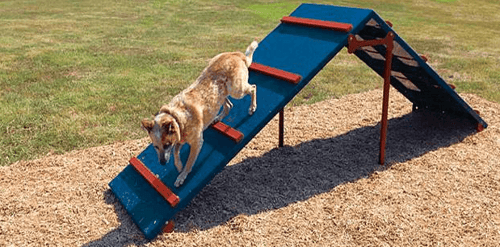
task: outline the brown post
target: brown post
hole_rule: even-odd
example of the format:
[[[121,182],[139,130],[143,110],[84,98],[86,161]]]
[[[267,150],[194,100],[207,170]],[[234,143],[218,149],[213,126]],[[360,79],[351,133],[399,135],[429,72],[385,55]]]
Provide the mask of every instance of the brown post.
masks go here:
[[[279,147],[283,147],[284,145],[284,109],[282,109],[279,113]]]
[[[387,131],[388,108],[389,100],[389,95],[392,61],[393,56],[392,52],[394,47],[394,33],[390,31],[387,33],[386,37],[382,39],[368,40],[358,41],[354,35],[349,35],[348,40],[348,52],[351,53],[355,52],[359,48],[365,46],[386,45],[385,65],[383,77],[384,79],[383,104],[382,116],[381,127],[380,148],[379,157],[379,163],[382,165],[385,161],[385,151]]]
[[[387,35],[388,39],[386,45],[386,51],[384,73],[383,103],[382,115],[381,128],[380,148],[379,159],[379,164],[383,165],[385,161],[385,151],[387,132],[388,112],[389,98],[390,82],[392,62],[393,55],[392,52],[394,46],[393,41],[394,35],[391,31]]]

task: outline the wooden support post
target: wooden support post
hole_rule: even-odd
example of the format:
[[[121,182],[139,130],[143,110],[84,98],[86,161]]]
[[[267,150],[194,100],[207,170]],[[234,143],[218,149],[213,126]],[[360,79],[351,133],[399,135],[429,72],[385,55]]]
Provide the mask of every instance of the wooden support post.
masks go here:
[[[386,57],[384,72],[384,78],[383,101],[382,117],[381,126],[381,132],[380,147],[379,160],[379,164],[383,165],[385,162],[385,151],[387,132],[388,111],[389,99],[390,81],[393,55],[392,52],[394,47],[393,42],[394,35],[391,31],[387,35],[388,39],[386,45]]]
[[[284,109],[282,109],[279,113],[279,147],[283,147],[284,145]]]
[[[175,225],[173,221],[171,220],[170,220],[164,225],[166,226],[164,226],[162,231],[165,233],[169,233],[173,232],[173,231],[175,227]]]
[[[394,43],[393,42],[395,37],[393,32],[388,32],[385,38],[381,39],[369,40],[358,41],[354,35],[349,35],[348,42],[348,52],[351,53],[355,52],[359,47],[367,46],[386,45],[385,63],[384,74],[383,73],[384,83],[383,100],[381,128],[380,146],[379,159],[379,164],[383,165],[385,161],[385,149],[386,143],[388,115],[389,95],[392,61],[393,56],[392,52],[394,47]]]

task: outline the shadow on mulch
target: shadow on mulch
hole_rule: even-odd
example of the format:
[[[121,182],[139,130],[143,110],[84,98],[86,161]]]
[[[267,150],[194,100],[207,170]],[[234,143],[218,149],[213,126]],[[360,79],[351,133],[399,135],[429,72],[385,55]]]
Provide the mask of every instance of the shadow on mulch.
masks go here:
[[[352,181],[370,175],[373,171],[386,169],[393,164],[403,162],[422,155],[428,152],[460,142],[466,137],[476,132],[471,122],[459,118],[451,114],[444,114],[425,111],[418,111],[389,120],[386,153],[386,165],[381,167],[378,163],[380,125],[362,127],[331,138],[307,141],[295,146],[288,146],[271,150],[260,157],[250,158],[232,166],[228,166],[219,174],[192,201],[187,207],[175,216],[176,232],[187,232],[194,229],[204,230],[224,224],[234,217],[241,214],[250,215],[287,206],[293,203],[307,200],[316,195],[330,191],[340,184]],[[104,193],[107,203],[115,205],[115,210],[122,225],[97,240],[84,246],[122,246],[132,244],[142,245],[147,242],[119,202],[115,198],[112,192],[109,190]]]

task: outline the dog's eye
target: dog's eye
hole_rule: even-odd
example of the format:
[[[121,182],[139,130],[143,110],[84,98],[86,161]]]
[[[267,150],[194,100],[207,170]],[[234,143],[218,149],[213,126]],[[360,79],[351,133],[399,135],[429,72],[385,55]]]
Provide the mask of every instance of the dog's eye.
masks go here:
[[[158,146],[154,146],[154,147],[157,151],[159,148]]]

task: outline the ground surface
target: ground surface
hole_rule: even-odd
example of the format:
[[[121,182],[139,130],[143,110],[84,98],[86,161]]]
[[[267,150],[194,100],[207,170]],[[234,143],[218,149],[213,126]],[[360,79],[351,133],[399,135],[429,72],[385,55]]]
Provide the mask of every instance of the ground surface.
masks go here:
[[[187,208],[176,216],[176,228],[173,233],[161,235],[152,241],[146,241],[106,185],[126,166],[130,157],[138,154],[147,144],[147,139],[116,143],[112,145],[74,151],[63,155],[52,155],[36,160],[18,162],[0,169],[0,246],[260,246],[496,246],[500,241],[500,116],[500,105],[472,95],[462,95],[482,116],[490,125],[485,131],[476,134],[472,125],[441,114],[411,113],[411,104],[395,91],[391,92],[387,154],[387,167],[377,166],[379,124],[382,91],[376,90],[325,101],[313,105],[289,108],[285,110],[286,125],[285,142],[288,146],[277,150],[277,119],[273,120],[193,201]]]

